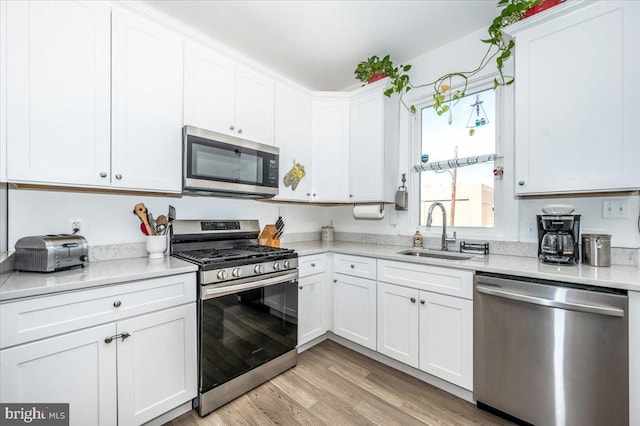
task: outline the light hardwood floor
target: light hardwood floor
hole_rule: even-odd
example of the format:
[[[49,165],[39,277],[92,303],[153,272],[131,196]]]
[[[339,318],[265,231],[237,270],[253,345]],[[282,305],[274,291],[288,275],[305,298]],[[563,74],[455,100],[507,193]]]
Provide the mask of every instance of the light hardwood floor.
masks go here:
[[[331,341],[325,341],[299,355],[298,365],[201,419],[194,410],[168,423],[173,426],[216,425],[383,425],[510,425],[510,423],[478,409],[473,405],[436,388]]]

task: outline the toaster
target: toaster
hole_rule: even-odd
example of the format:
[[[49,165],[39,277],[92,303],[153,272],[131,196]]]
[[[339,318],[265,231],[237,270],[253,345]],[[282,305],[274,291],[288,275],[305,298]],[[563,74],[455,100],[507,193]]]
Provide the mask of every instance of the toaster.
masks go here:
[[[76,234],[58,234],[56,235],[32,236],[24,237],[18,240],[15,245],[14,264],[14,269],[23,271],[50,272],[66,269],[76,266],[83,266],[88,263],[88,245],[87,241],[83,236]]]

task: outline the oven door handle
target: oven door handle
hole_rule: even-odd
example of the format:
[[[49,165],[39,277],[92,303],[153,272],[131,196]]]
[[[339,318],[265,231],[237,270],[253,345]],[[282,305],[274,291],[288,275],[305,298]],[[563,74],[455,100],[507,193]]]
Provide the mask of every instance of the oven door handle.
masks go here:
[[[298,279],[298,272],[297,270],[293,272],[288,272],[284,274],[260,280],[220,287],[203,287],[201,291],[201,299],[203,300],[220,297],[231,294],[262,287],[265,287],[292,281]]]

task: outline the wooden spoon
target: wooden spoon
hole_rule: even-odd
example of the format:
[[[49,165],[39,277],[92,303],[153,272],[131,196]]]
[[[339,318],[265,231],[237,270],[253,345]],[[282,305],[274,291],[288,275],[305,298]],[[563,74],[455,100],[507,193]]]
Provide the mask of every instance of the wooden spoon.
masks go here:
[[[147,235],[153,235],[153,233],[151,229],[151,227],[147,219],[147,209],[143,203],[139,203],[134,206],[134,210],[133,213],[138,216],[144,225],[147,232]]]

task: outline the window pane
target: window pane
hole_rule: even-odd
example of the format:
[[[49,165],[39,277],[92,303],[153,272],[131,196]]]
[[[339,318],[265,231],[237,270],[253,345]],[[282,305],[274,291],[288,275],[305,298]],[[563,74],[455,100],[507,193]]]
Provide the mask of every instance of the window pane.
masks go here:
[[[448,112],[439,117],[432,107],[422,109],[422,154],[429,154],[429,162],[434,162],[485,154],[496,153],[495,140],[495,91],[490,89],[466,96],[451,108],[452,116],[452,124],[448,123]],[[426,171],[420,174],[421,185],[420,224],[425,226],[428,209],[433,202],[441,202],[445,207],[447,215],[447,225],[467,227],[494,227],[494,166],[492,162],[438,172]],[[435,209],[432,225],[442,225],[442,215],[440,209]],[[483,102],[476,105],[476,101]]]

